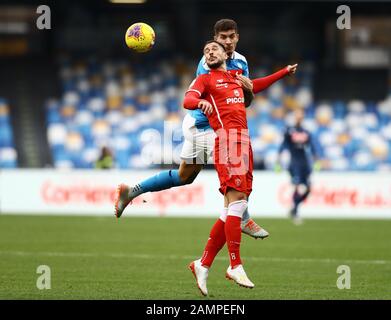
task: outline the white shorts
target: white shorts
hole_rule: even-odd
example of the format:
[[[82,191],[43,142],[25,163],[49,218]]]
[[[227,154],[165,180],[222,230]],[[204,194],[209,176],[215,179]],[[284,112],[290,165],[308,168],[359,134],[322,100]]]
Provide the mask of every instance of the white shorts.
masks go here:
[[[184,142],[181,153],[181,159],[188,163],[193,163],[195,158],[197,164],[206,164],[211,156],[213,151],[215,140],[216,135],[212,128],[204,129],[197,129],[195,125],[195,118],[187,114],[184,118],[182,125],[182,127],[184,138]]]

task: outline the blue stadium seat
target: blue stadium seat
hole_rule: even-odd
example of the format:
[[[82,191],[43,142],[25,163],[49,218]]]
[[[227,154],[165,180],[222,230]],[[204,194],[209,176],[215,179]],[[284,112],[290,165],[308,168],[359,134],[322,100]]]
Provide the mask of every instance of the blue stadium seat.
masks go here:
[[[6,99],[0,97],[0,168],[5,168],[9,169],[17,167],[17,154],[14,143],[13,136],[12,125],[10,115],[10,111],[8,103]]]
[[[103,137],[93,133],[95,120],[105,121],[109,127],[109,133],[105,138],[114,152],[117,167],[125,169],[130,168],[152,168],[157,166],[143,163],[141,154],[145,145],[141,138],[147,129],[151,129],[163,135],[165,120],[182,119],[184,112],[181,106],[181,100],[189,82],[194,78],[193,73],[175,74],[175,61],[168,59],[164,61],[151,57],[149,63],[141,65],[127,61],[108,60],[103,63],[92,56],[78,65],[70,60],[64,60],[61,69],[62,104],[54,104],[46,109],[47,113],[48,131],[51,124],[63,124],[66,130],[56,129],[59,136],[50,142],[56,166],[67,167],[93,167],[94,150],[101,146]],[[370,150],[363,152],[363,147],[367,135],[376,134],[386,141],[389,150],[391,150],[391,133],[385,129],[391,122],[390,104],[391,98],[383,102],[364,101],[353,101],[346,103],[342,101],[329,101],[330,114],[318,120],[317,110],[325,105],[320,101],[313,101],[312,89],[314,70],[314,64],[304,61],[294,81],[285,79],[259,95],[267,99],[266,105],[262,99],[259,105],[255,99],[248,121],[250,135],[254,141],[254,155],[259,164],[264,160],[267,168],[271,169],[281,136],[287,124],[279,112],[290,110],[294,104],[305,107],[306,121],[313,134],[316,147],[321,157],[329,156],[332,164],[330,170],[373,170],[385,163],[391,163],[391,155],[380,162]],[[59,141],[70,132],[79,133],[83,141],[82,152],[72,154]],[[266,147],[259,143],[263,126],[272,126],[278,133],[278,139],[267,142]],[[0,146],[10,146],[10,135],[6,128],[0,130]],[[251,74],[261,76],[273,72],[272,65],[265,64],[265,68]],[[75,111],[63,109],[70,104],[74,106]],[[178,140],[173,143],[174,148],[184,142]],[[323,134],[329,135],[327,139],[322,139]],[[182,125],[178,122],[179,132]],[[0,116],[0,123],[5,120]]]

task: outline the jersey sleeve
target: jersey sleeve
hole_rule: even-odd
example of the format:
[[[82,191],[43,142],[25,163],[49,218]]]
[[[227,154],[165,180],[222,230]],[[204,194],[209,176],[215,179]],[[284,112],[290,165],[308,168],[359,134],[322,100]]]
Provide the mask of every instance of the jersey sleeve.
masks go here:
[[[197,68],[196,75],[197,76],[204,74],[205,74],[209,73],[209,69],[208,66],[207,66],[205,61],[205,57],[203,56],[200,61]]]
[[[201,76],[198,76],[193,80],[188,89],[186,92],[186,94],[190,92],[196,92],[200,98],[204,95],[206,86],[206,80],[204,75],[199,75]]]
[[[193,81],[190,85],[188,90],[186,91],[183,106],[187,109],[196,109],[198,108],[198,104],[201,99],[204,95],[206,86],[205,83],[205,77],[204,75],[200,75],[195,79]]]
[[[272,84],[286,76],[288,74],[288,70],[286,67],[268,76],[260,78],[255,79],[251,80],[253,81],[253,93],[255,94],[261,92],[261,91],[266,89],[272,85]]]
[[[250,78],[249,77],[249,69],[247,61],[243,61],[243,70],[242,68],[243,72],[243,76]]]
[[[236,67],[242,71],[241,74],[246,77],[249,78],[249,69],[247,60],[245,56],[235,51],[233,55],[234,63],[235,67]]]

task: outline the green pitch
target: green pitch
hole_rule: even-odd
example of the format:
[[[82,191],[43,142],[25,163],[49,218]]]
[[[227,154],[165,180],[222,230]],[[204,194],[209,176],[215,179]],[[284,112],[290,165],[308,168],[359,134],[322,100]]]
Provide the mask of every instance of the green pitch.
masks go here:
[[[214,219],[176,218],[146,218],[124,217],[118,221],[114,218],[37,216],[14,216],[0,215],[0,299],[202,299],[187,264],[201,254]],[[225,247],[219,255],[210,272],[208,286],[210,295],[207,299],[391,299],[391,221],[317,220],[308,220],[301,226],[294,226],[289,220],[255,219],[264,226],[272,235],[266,240],[255,240],[243,235],[242,239],[242,256],[247,274],[257,287],[251,290],[239,287],[223,277],[229,261]],[[48,265],[51,271],[51,290],[37,290],[36,283],[39,276],[36,272],[39,265]],[[336,268],[340,265],[349,265],[351,272],[351,289],[339,290],[336,285],[338,276]]]

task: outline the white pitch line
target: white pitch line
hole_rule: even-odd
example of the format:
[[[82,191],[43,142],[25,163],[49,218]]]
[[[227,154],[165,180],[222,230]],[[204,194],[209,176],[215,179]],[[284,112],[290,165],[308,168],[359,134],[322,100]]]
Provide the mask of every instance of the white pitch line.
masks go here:
[[[139,259],[160,259],[183,260],[193,260],[196,256],[165,255],[134,254],[122,253],[106,253],[98,254],[100,253],[76,252],[38,252],[16,251],[0,251],[0,255],[29,256],[38,256],[61,257],[86,257],[84,258],[97,257],[122,258]],[[252,261],[279,262],[317,263],[326,263],[365,264],[384,265],[391,264],[391,260],[349,260],[329,258],[299,258],[291,257],[293,258],[271,257],[253,257],[243,257],[243,260]],[[216,257],[216,260],[227,260],[227,257]]]

